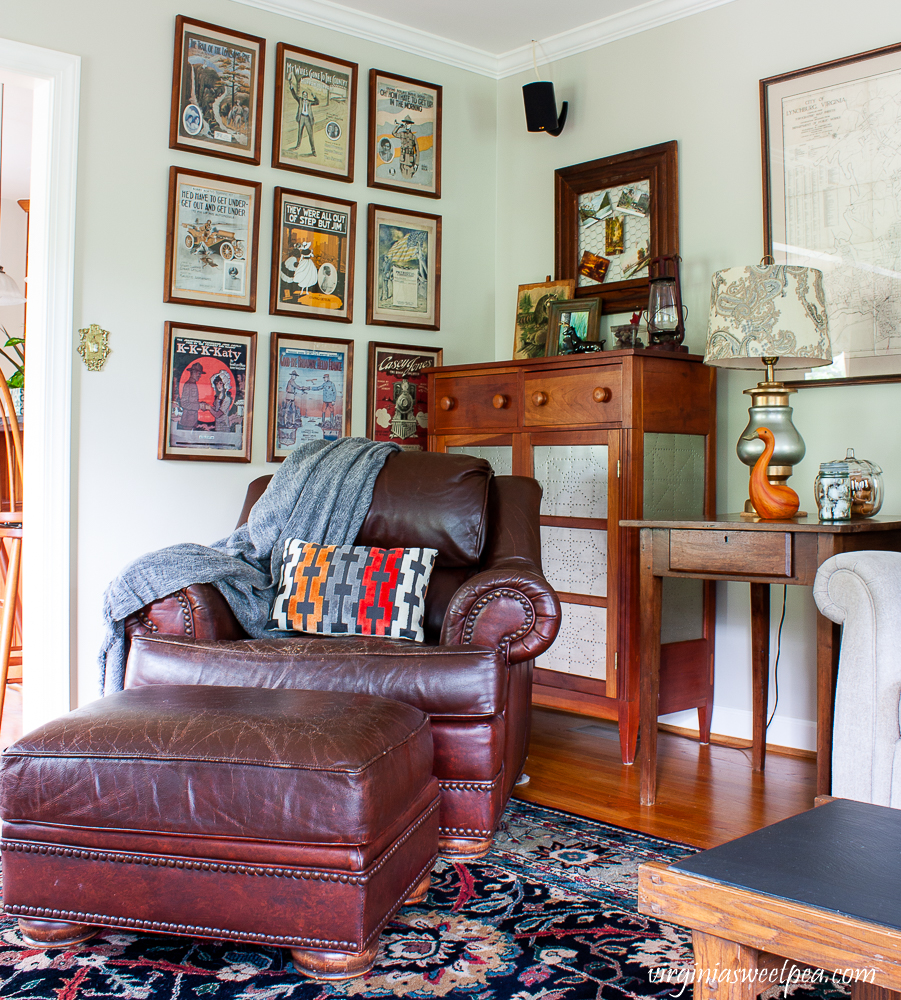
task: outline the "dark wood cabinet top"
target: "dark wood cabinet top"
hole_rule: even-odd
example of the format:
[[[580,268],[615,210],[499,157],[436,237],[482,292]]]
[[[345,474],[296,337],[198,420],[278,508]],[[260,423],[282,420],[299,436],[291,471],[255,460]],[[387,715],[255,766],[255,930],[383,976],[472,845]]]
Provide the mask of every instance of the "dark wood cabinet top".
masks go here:
[[[785,520],[752,520],[738,513],[716,515],[715,519],[701,518],[692,518],[676,520],[622,520],[618,523],[623,527],[676,529],[721,530],[738,528],[751,531],[810,532],[845,534],[898,530],[901,526],[901,515],[879,515],[847,521],[821,521],[813,515]]]

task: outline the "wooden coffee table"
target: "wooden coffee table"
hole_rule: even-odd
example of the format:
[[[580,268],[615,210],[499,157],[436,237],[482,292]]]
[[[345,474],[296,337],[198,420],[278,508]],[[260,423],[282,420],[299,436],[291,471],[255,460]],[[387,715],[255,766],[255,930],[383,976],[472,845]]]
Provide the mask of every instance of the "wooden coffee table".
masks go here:
[[[650,862],[639,869],[639,910],[644,914],[692,929],[695,969],[695,1000],[748,1000],[784,980],[817,982],[815,969],[851,988],[855,1000],[900,997],[901,985],[901,810],[840,799],[670,865]],[[707,982],[705,970],[718,970],[718,982]],[[684,982],[673,972],[674,991]]]

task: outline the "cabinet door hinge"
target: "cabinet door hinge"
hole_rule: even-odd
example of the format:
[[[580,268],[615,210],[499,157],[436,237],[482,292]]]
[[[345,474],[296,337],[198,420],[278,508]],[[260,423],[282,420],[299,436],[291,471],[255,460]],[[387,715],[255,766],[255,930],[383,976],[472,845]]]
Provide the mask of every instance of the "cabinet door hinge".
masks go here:
[[[617,459],[617,478],[621,478],[621,460]]]
[[[614,653],[614,670],[615,672],[618,668],[618,651]]]

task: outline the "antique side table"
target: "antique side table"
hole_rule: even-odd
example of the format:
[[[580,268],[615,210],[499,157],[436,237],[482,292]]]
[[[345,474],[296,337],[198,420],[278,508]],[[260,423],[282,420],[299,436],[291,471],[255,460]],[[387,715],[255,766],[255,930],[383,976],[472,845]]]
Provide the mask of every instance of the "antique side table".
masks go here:
[[[752,767],[758,771],[765,766],[765,722],[768,694],[769,656],[769,588],[772,583],[812,586],[818,566],[836,553],[868,549],[901,550],[901,515],[884,515],[845,522],[822,522],[810,516],[781,521],[748,520],[735,513],[710,520],[698,518],[678,520],[620,520],[621,527],[639,529],[640,651],[640,705],[641,805],[653,805],[656,797],[656,760],[660,662],[660,636],[662,577],[748,582],[751,586],[752,696],[753,724]],[[817,795],[829,794],[831,781],[831,748],[834,695],[841,627],[817,613]]]

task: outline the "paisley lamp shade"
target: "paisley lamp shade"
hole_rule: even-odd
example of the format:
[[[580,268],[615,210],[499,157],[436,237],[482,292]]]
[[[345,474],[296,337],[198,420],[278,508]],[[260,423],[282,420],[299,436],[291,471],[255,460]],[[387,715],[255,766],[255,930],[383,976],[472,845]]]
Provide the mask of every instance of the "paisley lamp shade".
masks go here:
[[[718,367],[759,369],[764,358],[779,358],[779,368],[807,368],[830,364],[832,358],[825,303],[822,271],[811,268],[778,264],[735,267],[715,272],[712,282],[708,337],[704,362]]]

